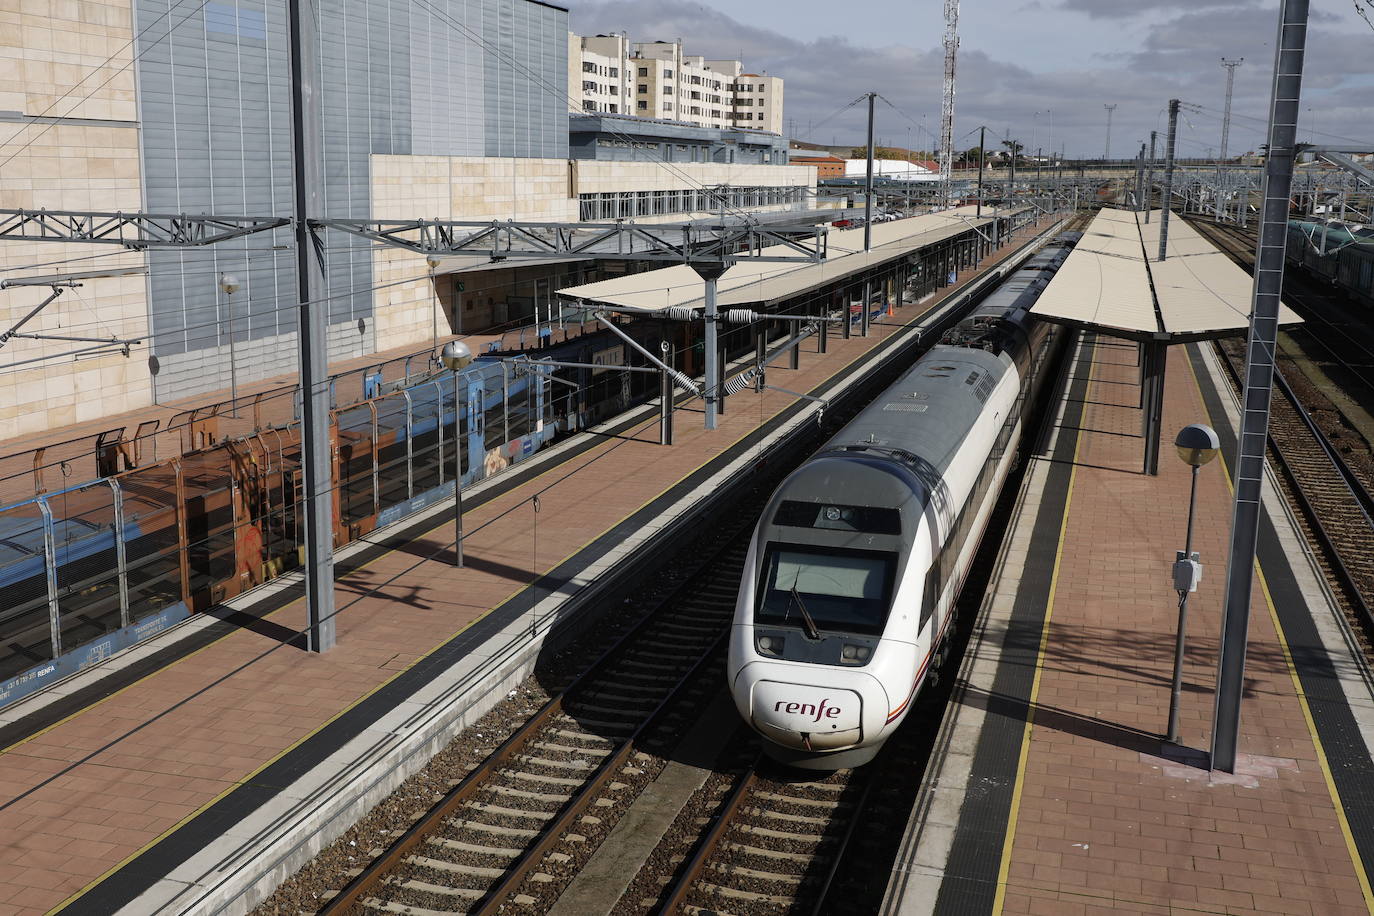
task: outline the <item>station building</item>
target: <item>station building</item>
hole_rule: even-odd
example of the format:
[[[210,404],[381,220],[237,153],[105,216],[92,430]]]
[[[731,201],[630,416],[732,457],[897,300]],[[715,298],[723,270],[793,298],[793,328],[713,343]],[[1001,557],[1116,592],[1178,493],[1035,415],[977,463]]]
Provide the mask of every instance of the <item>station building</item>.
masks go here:
[[[422,7],[402,0],[333,0],[322,5],[320,44],[326,218],[574,221],[612,196],[616,210],[629,205],[636,217],[675,220],[711,213],[698,191],[724,187],[734,205],[768,210],[797,205],[815,185],[815,170],[790,166],[772,138],[743,143],[725,116],[711,138],[690,138],[656,126],[656,153],[636,162],[570,150],[568,11],[537,0],[437,0]],[[0,208],[271,216],[291,215],[290,105],[285,7],[255,0],[215,0],[185,9],[163,0],[94,0],[0,10]],[[84,342],[15,338],[0,349],[0,440],[229,387],[231,351],[239,385],[295,368],[294,264],[289,229],[280,229],[202,248],[129,251],[112,245],[0,242],[0,279],[87,273],[24,326],[23,332],[96,339]],[[331,361],[354,358],[524,318],[559,287],[598,278],[594,262],[497,267],[446,259],[432,266],[419,256],[330,230],[324,236]],[[7,330],[53,292],[42,285],[0,289],[0,332]],[[707,150],[695,163],[676,164],[680,146]],[[708,71],[691,62],[685,82]]]

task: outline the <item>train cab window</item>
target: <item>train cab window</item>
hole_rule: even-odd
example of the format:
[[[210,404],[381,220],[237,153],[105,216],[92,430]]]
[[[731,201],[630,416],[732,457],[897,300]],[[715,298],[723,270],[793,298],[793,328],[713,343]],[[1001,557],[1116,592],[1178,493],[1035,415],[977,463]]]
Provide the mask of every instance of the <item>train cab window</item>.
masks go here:
[[[888,552],[817,547],[774,543],[769,545],[763,563],[755,614],[756,624],[808,628],[806,620],[808,616],[818,630],[873,635],[881,635],[890,608],[895,568],[895,554]]]

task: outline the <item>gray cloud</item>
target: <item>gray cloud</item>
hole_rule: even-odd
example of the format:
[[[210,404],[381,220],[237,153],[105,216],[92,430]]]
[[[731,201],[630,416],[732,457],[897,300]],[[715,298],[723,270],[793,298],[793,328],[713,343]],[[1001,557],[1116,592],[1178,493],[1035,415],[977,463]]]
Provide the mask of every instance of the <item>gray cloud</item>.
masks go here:
[[[1152,129],[1164,130],[1167,99],[1176,97],[1208,107],[1209,112],[1188,115],[1180,128],[1180,152],[1199,155],[1218,143],[1225,76],[1220,57],[1246,57],[1237,73],[1231,150],[1251,149],[1263,142],[1277,16],[1270,3],[1259,0],[1165,0],[1149,7],[1150,19],[1131,25],[1140,40],[1132,47],[1104,48],[1091,67],[1070,68],[1057,63],[1052,41],[1035,60],[1029,52],[1020,63],[994,58],[965,40],[959,55],[955,147],[973,146],[980,122],[999,138],[1007,128],[1029,146],[1044,146],[1052,118],[1055,145],[1066,142],[1070,154],[1101,155],[1105,128],[1104,102],[1114,103],[1113,155],[1130,156]],[[583,34],[625,29],[635,41],[684,39],[688,52],[712,58],[741,58],[750,70],[766,70],[785,79],[786,116],[799,137],[824,143],[861,144],[864,127],[862,104],[840,111],[849,101],[872,89],[893,102],[902,114],[879,102],[877,134],[890,145],[906,145],[909,131],[914,146],[929,148],[938,132],[944,58],[937,33],[928,35],[924,49],[895,43],[879,47],[859,45],[838,33],[803,42],[774,30],[743,24],[716,8],[658,0],[572,0],[571,28]],[[1374,33],[1325,16],[1311,24],[1304,100],[1324,133],[1365,136],[1374,133],[1367,65],[1374,53]],[[1029,15],[1062,18],[1063,41],[1073,41],[1076,15],[1105,16],[1120,5],[1113,0],[1062,0],[1076,12],[1047,8]]]
[[[1233,0],[1155,0],[1151,3],[1143,3],[1138,0],[1063,0],[1059,8],[1065,11],[1085,14],[1094,18],[1110,19],[1138,17],[1164,10],[1177,9],[1194,9],[1228,5]]]

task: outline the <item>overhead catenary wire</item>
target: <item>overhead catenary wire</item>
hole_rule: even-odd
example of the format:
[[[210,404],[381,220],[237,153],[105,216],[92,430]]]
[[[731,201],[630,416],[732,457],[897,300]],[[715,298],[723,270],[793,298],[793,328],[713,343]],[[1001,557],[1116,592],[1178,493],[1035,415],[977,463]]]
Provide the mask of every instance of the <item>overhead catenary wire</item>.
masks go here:
[[[50,113],[88,79],[133,46],[164,17],[170,19],[172,13],[189,0],[177,0],[173,5],[101,63],[50,104],[43,112],[35,117],[39,119],[50,117]],[[131,56],[129,62],[120,67],[98,86],[83,95],[77,104],[88,100],[129,68],[159,43],[170,36],[172,31],[183,24],[203,8],[209,0],[200,0],[195,7],[178,22],[152,41],[137,54]],[[57,124],[47,122],[17,150],[0,162],[0,170]],[[28,124],[19,128],[4,141],[0,143],[1,150],[26,130]],[[30,123],[41,123],[36,120]]]

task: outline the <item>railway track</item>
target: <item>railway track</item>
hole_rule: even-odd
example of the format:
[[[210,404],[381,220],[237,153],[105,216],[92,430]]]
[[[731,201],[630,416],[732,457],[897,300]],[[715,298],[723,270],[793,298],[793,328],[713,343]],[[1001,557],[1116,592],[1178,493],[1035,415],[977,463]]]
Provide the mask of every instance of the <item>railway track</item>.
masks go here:
[[[1346,605],[1346,612],[1366,637],[1366,653],[1374,636],[1374,495],[1325,437],[1281,371],[1276,370],[1269,426],[1269,454],[1284,481],[1290,500],[1294,503],[1311,542],[1317,546],[1318,563]],[[1217,343],[1235,390],[1240,392],[1244,358],[1244,344],[1235,340]]]
[[[723,647],[742,567],[749,525],[738,522],[720,553],[670,594],[657,611],[624,637],[566,691],[555,697],[323,907],[324,913],[489,913],[512,901],[538,910],[561,892],[560,875],[573,871],[584,850],[589,850],[655,775],[645,764],[658,759],[651,751],[678,736],[691,708],[720,687]]]
[[[1285,373],[1281,365],[1276,368],[1270,423],[1270,453],[1310,542],[1315,545],[1319,564],[1345,605],[1346,614],[1364,635],[1367,653],[1374,638],[1374,472],[1374,459],[1367,441],[1350,431],[1329,399],[1300,372]],[[1304,333],[1304,342],[1313,341],[1349,378],[1373,391],[1374,350],[1333,317],[1329,297],[1305,281],[1285,282],[1285,300],[1302,311],[1306,320],[1322,328],[1320,333]],[[1253,237],[1236,227],[1196,221],[1192,224],[1243,267],[1251,267]],[[1244,358],[1243,341],[1220,341],[1217,347],[1229,371],[1233,387],[1239,392]]]
[[[843,770],[827,775],[784,775],[760,759],[748,769],[724,803],[721,813],[667,896],[661,912],[686,916],[745,914],[818,914],[826,911],[831,886],[865,808],[873,783],[869,769]]]

